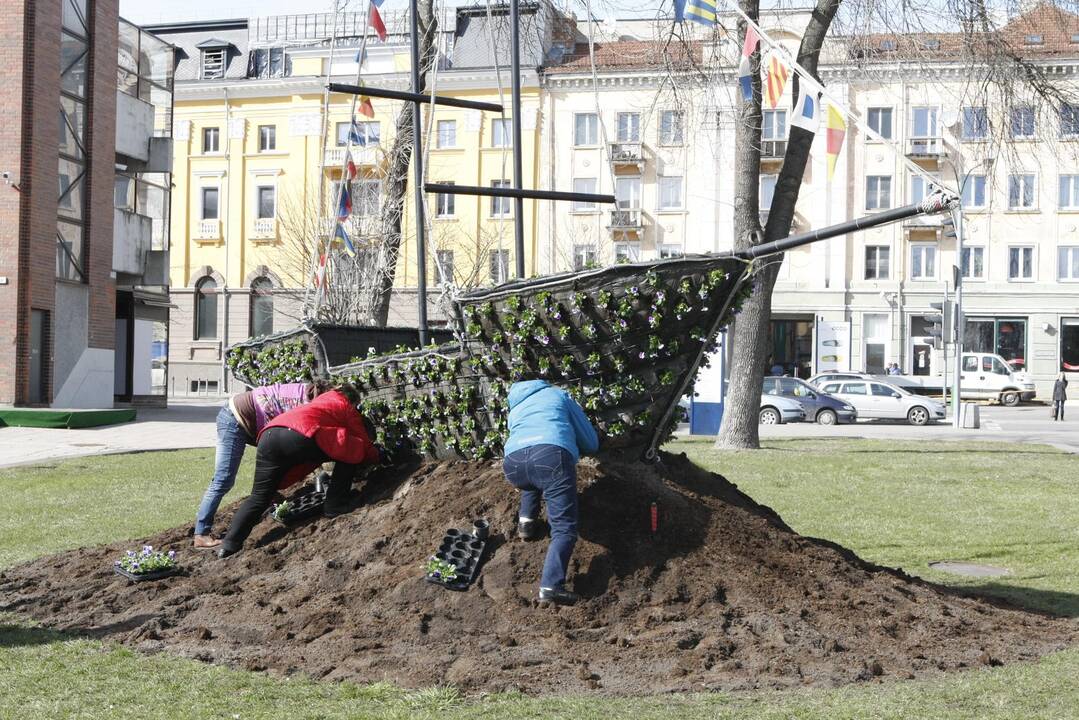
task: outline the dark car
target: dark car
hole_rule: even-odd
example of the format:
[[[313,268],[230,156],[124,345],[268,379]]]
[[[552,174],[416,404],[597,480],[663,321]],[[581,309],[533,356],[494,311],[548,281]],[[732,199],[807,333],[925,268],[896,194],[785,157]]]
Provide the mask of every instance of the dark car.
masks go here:
[[[806,419],[825,425],[831,425],[840,422],[853,422],[857,420],[857,412],[853,406],[839,399],[824,393],[800,379],[789,377],[765,377],[762,392],[766,395],[779,395],[796,400],[802,404],[806,412]]]

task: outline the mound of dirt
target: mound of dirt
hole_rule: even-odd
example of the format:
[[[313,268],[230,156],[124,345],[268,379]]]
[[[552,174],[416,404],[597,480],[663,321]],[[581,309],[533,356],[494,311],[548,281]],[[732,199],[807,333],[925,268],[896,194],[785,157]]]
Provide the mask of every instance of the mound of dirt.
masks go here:
[[[278,673],[369,682],[384,680],[410,687],[449,683],[471,692],[514,688],[530,693],[597,692],[624,694],[769,686],[830,685],[881,678],[917,678],[964,667],[1029,660],[1075,641],[1076,625],[959,596],[892,570],[869,565],[841,547],[797,535],[771,510],[757,504],[727,481],[678,456],[664,455],[662,464],[652,467],[608,457],[580,464],[581,532],[569,577],[586,601],[573,608],[541,607],[534,601],[547,542],[524,543],[513,536],[518,493],[505,482],[498,463],[441,463],[371,477],[362,484],[354,513],[288,530],[264,520],[241,554],[225,560],[189,549],[190,525],[144,539],[146,543],[179,551],[187,575],[133,585],[113,574],[110,563],[135,542],[85,549],[10,569],[0,577],[0,609],[25,614],[53,628],[110,639],[147,651],[165,650],[198,659]],[[421,566],[448,527],[465,527],[478,516],[492,523],[490,549],[476,585],[460,594],[424,582]],[[659,507],[659,532],[650,531],[651,503]]]

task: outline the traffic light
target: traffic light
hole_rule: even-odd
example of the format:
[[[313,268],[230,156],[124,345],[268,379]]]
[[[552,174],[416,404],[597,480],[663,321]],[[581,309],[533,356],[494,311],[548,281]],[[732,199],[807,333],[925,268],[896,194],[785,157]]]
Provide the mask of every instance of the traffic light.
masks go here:
[[[929,323],[928,332],[932,339],[932,344],[935,349],[940,349],[942,346],[942,341],[944,334],[944,315],[945,305],[942,301],[937,303],[929,303],[934,312],[924,316],[924,319]]]

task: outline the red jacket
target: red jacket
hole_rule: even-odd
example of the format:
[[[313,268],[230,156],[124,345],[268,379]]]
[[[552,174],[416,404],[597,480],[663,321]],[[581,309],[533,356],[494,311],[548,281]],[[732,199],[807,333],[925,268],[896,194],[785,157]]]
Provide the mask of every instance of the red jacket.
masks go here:
[[[321,450],[327,454],[332,460],[351,464],[378,463],[378,452],[364,427],[362,416],[341,392],[332,390],[317,397],[308,404],[297,407],[278,416],[265,425],[258,437],[271,427],[286,427],[315,440]],[[309,464],[293,467],[278,488],[283,489],[303,479],[318,466]]]

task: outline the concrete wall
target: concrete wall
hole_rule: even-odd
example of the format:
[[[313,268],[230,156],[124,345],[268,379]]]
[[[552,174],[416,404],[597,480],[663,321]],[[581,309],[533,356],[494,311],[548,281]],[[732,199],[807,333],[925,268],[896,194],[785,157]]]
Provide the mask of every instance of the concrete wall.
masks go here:
[[[154,109],[152,105],[125,93],[116,92],[116,128],[115,133],[116,153],[144,162],[150,160],[150,144],[149,139],[154,133]]]
[[[112,266],[114,271],[135,275],[142,275],[146,267],[147,255],[150,250],[152,235],[152,218],[123,210],[114,209],[113,257]]]

